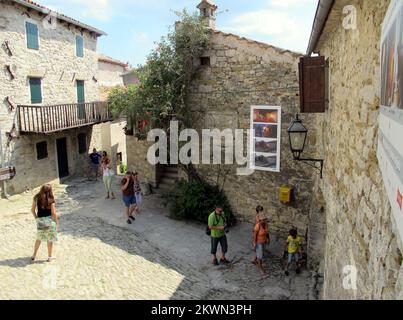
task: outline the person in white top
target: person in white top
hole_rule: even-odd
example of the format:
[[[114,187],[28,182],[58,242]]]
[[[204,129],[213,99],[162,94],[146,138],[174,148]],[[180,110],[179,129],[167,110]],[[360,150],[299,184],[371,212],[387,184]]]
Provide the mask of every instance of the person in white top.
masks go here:
[[[137,211],[139,213],[141,209],[142,199],[142,192],[139,179],[139,175],[137,171],[133,174],[134,180],[134,189],[136,201]]]
[[[104,150],[103,154],[102,159],[101,165],[102,163],[103,176],[103,180],[105,188],[107,194],[106,199],[108,199],[111,197],[112,200],[116,198],[112,189],[112,181],[114,174],[112,167],[111,162],[107,154]]]

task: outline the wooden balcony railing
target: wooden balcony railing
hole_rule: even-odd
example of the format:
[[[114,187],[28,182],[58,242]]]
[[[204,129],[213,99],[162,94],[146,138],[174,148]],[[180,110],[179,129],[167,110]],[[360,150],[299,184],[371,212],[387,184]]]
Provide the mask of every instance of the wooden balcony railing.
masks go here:
[[[20,134],[48,134],[79,127],[88,126],[100,123],[107,122],[112,120],[111,114],[108,110],[106,102],[89,102],[91,103],[54,105],[46,106],[27,106],[21,105],[17,106],[18,122],[19,130]]]

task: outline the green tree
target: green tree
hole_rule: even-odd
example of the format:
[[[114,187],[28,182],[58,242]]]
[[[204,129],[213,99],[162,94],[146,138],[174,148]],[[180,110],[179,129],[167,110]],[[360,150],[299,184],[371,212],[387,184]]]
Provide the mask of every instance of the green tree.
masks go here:
[[[135,125],[141,120],[146,120],[149,124],[147,129],[156,128],[166,129],[169,125],[172,114],[183,120],[182,126],[190,126],[190,114],[186,106],[186,99],[188,87],[196,72],[193,61],[198,57],[208,48],[210,41],[210,31],[206,27],[201,17],[196,13],[191,15],[185,10],[177,14],[181,19],[167,35],[161,39],[157,46],[150,54],[145,65],[138,68],[136,75],[139,79],[139,85],[129,87],[125,89],[117,88],[113,90],[108,100],[110,109],[115,116],[124,115]],[[145,138],[147,132],[143,132],[142,138]]]

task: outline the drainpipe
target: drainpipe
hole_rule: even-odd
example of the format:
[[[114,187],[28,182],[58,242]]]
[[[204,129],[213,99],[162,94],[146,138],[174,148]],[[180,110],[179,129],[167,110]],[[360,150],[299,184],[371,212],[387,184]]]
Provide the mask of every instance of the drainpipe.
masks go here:
[[[307,51],[307,55],[309,56],[313,53],[320,38],[326,23],[327,19],[332,8],[336,0],[319,0],[319,1],[313,25],[311,34]]]

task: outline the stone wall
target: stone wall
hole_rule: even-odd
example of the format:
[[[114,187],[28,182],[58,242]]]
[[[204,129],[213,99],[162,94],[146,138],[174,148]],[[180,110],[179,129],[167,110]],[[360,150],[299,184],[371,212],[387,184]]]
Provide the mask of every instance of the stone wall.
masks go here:
[[[123,129],[126,127],[126,119],[117,119],[110,123],[104,123],[95,127],[100,130],[99,143],[101,150],[105,151],[110,155],[113,165],[116,169],[116,172],[120,172],[118,167],[117,154],[122,153],[122,162],[127,165],[126,136]],[[115,87],[119,86],[123,87],[124,86],[122,74],[126,71],[126,68],[120,65],[115,64],[102,61],[98,61],[99,74],[98,75],[98,82],[101,101],[107,101],[111,90]]]
[[[39,163],[36,159],[33,144],[36,139],[48,141],[48,147],[53,148],[56,135],[42,137],[20,137],[7,146],[6,132],[10,131],[16,120],[16,110],[9,111],[5,98],[9,97],[14,106],[21,105],[30,105],[30,91],[28,77],[33,76],[42,77],[42,87],[43,105],[77,103],[77,95],[76,80],[85,80],[85,101],[99,101],[99,92],[97,82],[92,78],[97,77],[98,71],[97,39],[91,36],[87,32],[83,32],[84,44],[84,58],[76,57],[76,43],[75,36],[82,33],[72,25],[69,29],[65,23],[59,23],[56,29],[45,28],[41,21],[43,19],[34,10],[30,11],[30,17],[24,14],[25,9],[18,5],[13,6],[4,1],[0,5],[0,16],[3,22],[0,27],[0,44],[8,41],[12,53],[10,57],[2,47],[0,52],[0,132],[2,136],[5,164],[15,166],[17,170],[17,177],[9,183],[9,192],[14,193],[22,192],[25,188],[35,187],[47,180],[54,180],[58,178],[57,171],[57,166],[52,159],[55,151],[49,150],[50,158]],[[27,49],[25,25],[27,20],[38,24],[39,34],[39,50]],[[78,158],[77,149],[72,144],[70,151],[72,158]],[[4,66],[10,65],[15,78],[13,81]],[[72,143],[77,134],[73,131],[60,134],[70,136]],[[71,172],[78,171],[72,168]],[[70,165],[74,163],[72,159]]]
[[[147,159],[147,154],[148,150],[151,145],[148,141],[140,141],[134,136],[130,136],[126,136],[127,157],[128,171],[138,171],[140,178],[142,182],[148,183],[154,187],[157,187],[158,184],[157,179],[157,170],[156,166],[150,165]]]
[[[254,221],[256,205],[265,207],[269,217],[272,234],[285,239],[290,228],[296,226],[303,237],[307,234],[313,182],[312,177],[317,174],[311,167],[293,160],[290,150],[287,129],[295,114],[299,112],[299,89],[297,73],[299,54],[273,47],[269,45],[248,40],[237,36],[216,31],[213,35],[211,47],[203,56],[210,57],[210,66],[201,66],[196,78],[191,87],[188,102],[194,114],[194,126],[199,129],[207,128],[230,129],[250,129],[251,105],[282,106],[281,158],[281,173],[257,171],[249,176],[236,176],[236,166],[227,166],[201,165],[196,168],[202,176],[212,182],[217,181],[218,171],[229,173],[225,174],[224,190],[230,201],[231,206],[240,220]],[[308,115],[303,118],[305,124],[310,130],[307,154],[315,152],[316,134],[314,126],[315,115]],[[279,200],[279,190],[282,185],[292,185],[295,189],[295,199],[291,205],[282,205]],[[224,183],[223,174],[219,180],[220,185]]]
[[[71,130],[48,136],[36,135],[19,138],[15,143],[18,147],[18,157],[12,159],[11,163],[15,165],[17,169],[17,176],[11,182],[7,183],[7,193],[14,194],[35,188],[46,183],[59,183],[59,178],[56,145],[56,139],[67,138],[68,159],[69,175],[86,175],[88,168],[88,153],[79,154],[78,149],[78,134],[85,133],[87,137],[87,145],[90,145],[92,138],[92,128],[83,129]],[[36,144],[45,141],[47,142],[48,157],[41,160],[37,160]]]
[[[123,74],[126,70],[126,68],[119,65],[114,64],[101,61],[98,61],[98,71],[99,69],[98,78],[98,85],[101,87],[109,87],[122,86],[124,85],[122,76]]]
[[[389,203],[376,156],[378,135],[378,124],[380,97],[380,67],[379,62],[381,27],[390,0],[378,1],[353,1],[337,1],[331,13],[318,46],[320,53],[330,60],[330,105],[324,116],[318,123],[318,133],[319,143],[318,154],[325,157],[325,168],[324,179],[319,183],[326,205],[326,226],[327,230],[324,265],[325,279],[323,296],[327,299],[403,299],[402,245],[399,241]],[[358,30],[346,30],[341,27],[343,5],[355,5],[357,12]],[[343,288],[343,268],[349,265],[356,266],[358,273],[357,290],[347,290]]]

